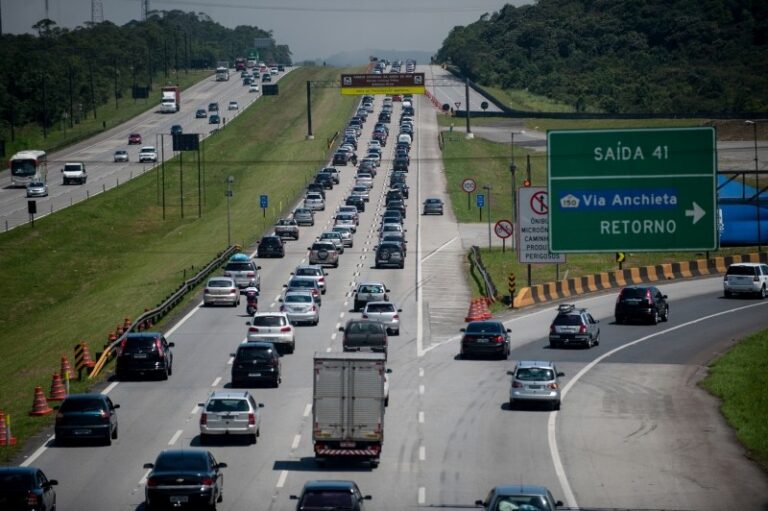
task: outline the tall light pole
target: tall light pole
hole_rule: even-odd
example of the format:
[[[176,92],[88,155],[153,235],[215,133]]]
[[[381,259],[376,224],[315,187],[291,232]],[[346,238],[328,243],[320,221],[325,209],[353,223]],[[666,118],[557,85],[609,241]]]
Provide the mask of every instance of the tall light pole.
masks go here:
[[[757,238],[758,252],[760,252],[762,243],[761,236],[761,211],[760,196],[759,169],[759,157],[757,139],[757,121],[750,120],[746,120],[745,123],[753,126],[754,153],[755,169],[755,197],[757,212]]]
[[[228,176],[226,181],[227,185],[226,195],[227,199],[227,246],[230,247],[232,246],[231,239],[231,199],[233,195],[232,186],[234,180],[233,176]]]
[[[513,231],[517,232],[515,228],[516,220],[516,173],[517,167],[515,162],[514,149],[514,138],[515,132],[511,132],[511,160],[510,164],[511,182],[511,219],[513,227]]]
[[[484,185],[483,188],[485,190],[487,199],[486,200],[487,207],[488,227],[488,237],[489,251],[491,248],[491,189],[491,185]]]

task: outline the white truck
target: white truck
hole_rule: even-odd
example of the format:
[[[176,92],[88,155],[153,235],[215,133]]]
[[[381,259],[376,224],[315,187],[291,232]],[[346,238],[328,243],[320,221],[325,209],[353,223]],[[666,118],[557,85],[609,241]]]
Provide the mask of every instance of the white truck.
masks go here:
[[[177,113],[180,109],[180,87],[172,85],[170,86],[165,86],[161,88],[162,96],[160,110],[161,113]]]
[[[216,81],[228,81],[229,79],[229,68],[225,67],[218,67],[216,70]]]
[[[61,169],[63,180],[63,185],[74,184],[85,184],[87,179],[86,165],[82,162],[66,162],[63,169]]]
[[[378,466],[384,435],[385,386],[387,372],[384,355],[380,353],[347,352],[343,353],[314,353],[313,412],[313,439],[315,459],[321,466],[331,459],[339,459],[353,461],[368,461],[372,467]]]

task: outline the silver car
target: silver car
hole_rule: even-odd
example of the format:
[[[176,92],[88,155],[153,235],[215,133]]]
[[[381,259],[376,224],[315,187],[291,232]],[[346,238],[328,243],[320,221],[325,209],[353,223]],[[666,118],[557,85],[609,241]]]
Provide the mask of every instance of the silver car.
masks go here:
[[[127,151],[125,150],[115,150],[113,158],[114,158],[114,162],[128,162],[129,160],[129,155]]]
[[[768,293],[768,265],[761,263],[736,263],[729,266],[723,279],[724,293],[724,297],[730,297],[735,294],[753,294],[761,298],[765,298]]]
[[[443,202],[440,198],[430,197],[432,198],[427,198],[423,204],[423,215],[434,214],[443,215]]]
[[[367,186],[363,185],[354,185],[352,189],[352,194],[362,196],[365,202],[369,202],[370,198],[370,190]]]
[[[215,277],[208,280],[204,290],[203,299],[204,306],[223,304],[229,305],[235,307],[239,305],[240,301],[240,291],[233,278],[227,277]]]
[[[368,301],[362,312],[362,318],[383,323],[386,328],[389,335],[399,335],[400,331],[400,318],[399,314],[403,310],[396,307],[392,302],[382,301]]]
[[[47,185],[45,181],[39,180],[33,180],[27,185],[26,190],[26,197],[43,197],[48,196],[48,189]]]
[[[280,300],[282,303],[280,310],[287,314],[289,321],[293,324],[308,323],[314,325],[319,324],[319,307],[315,301],[311,292],[303,291],[288,291]]]
[[[299,276],[293,275],[283,287],[285,289],[284,293],[291,291],[304,291],[312,293],[316,302],[320,307],[322,304],[322,290],[320,289],[318,280],[315,275],[305,276]],[[311,265],[315,267],[319,265]]]
[[[325,272],[322,266],[316,265],[300,265],[290,274],[299,277],[310,277],[314,279],[321,291],[321,294],[325,294],[327,290],[326,282],[325,278],[327,274]]]
[[[325,202],[322,196],[318,193],[308,193],[304,200],[304,207],[311,210],[316,211],[325,211]]]
[[[343,243],[345,247],[353,247],[353,230],[349,227],[341,225],[335,225],[332,229],[333,232],[337,232],[341,234]]]
[[[335,221],[335,226],[342,226],[349,227],[355,234],[357,226],[354,215],[347,213],[339,213],[334,217]]]
[[[308,247],[310,251],[308,260],[310,264],[338,267],[339,263],[339,253],[334,243],[330,241],[315,241],[312,246]]]
[[[211,394],[206,402],[198,404],[203,408],[200,419],[200,443],[205,444],[212,436],[227,435],[247,435],[250,442],[255,444],[260,433],[261,414],[260,409],[265,405],[256,402],[251,394],[247,391],[216,391]]]
[[[311,209],[303,208],[297,208],[293,214],[293,219],[301,226],[314,226],[314,214]]]
[[[389,290],[382,282],[363,282],[358,285],[355,292],[353,309],[357,312],[363,308],[367,302],[386,301],[390,300],[388,294]]]
[[[563,372],[558,372],[553,362],[537,361],[519,361],[512,372],[507,370],[507,374],[512,376],[509,403],[511,409],[521,402],[534,403],[548,403],[553,410],[559,410],[561,402],[561,387],[558,378],[564,376]]]
[[[327,231],[322,233],[318,239],[320,241],[329,241],[333,243],[336,247],[339,254],[344,254],[344,244],[342,235],[340,233],[333,231]]]
[[[261,266],[258,265],[246,254],[239,253],[232,256],[224,267],[224,276],[232,278],[238,287],[243,288],[251,286],[260,287],[260,272]]]

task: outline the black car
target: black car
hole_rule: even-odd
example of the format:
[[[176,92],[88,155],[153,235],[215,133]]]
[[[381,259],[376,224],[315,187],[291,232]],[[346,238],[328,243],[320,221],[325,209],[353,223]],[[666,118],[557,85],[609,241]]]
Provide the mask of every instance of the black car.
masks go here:
[[[511,330],[505,327],[501,321],[495,320],[470,321],[466,327],[460,330],[463,334],[461,341],[460,354],[460,358],[467,358],[472,354],[494,355],[502,359],[507,359],[510,352],[510,345],[509,334]]]
[[[261,78],[262,82],[271,82],[271,74],[269,73],[263,73]]]
[[[344,352],[357,351],[383,352],[386,359],[388,342],[387,330],[382,322],[357,319],[348,320],[345,326],[339,327],[339,331],[344,333],[342,343]]]
[[[183,133],[183,129],[181,125],[177,124],[173,124],[170,129],[170,133],[172,136],[179,135]]]
[[[599,344],[600,329],[598,325],[599,321],[594,319],[586,309],[582,308],[576,308],[574,304],[563,304],[558,306],[558,313],[550,327],[549,342],[550,348],[555,348],[572,345],[581,345],[588,348]]]
[[[407,184],[403,180],[395,183],[391,184],[391,188],[397,189],[400,190],[403,195],[403,197],[407,199],[409,196],[409,188]]]
[[[7,511],[27,510],[32,511],[51,511],[56,509],[56,496],[53,486],[58,485],[58,480],[49,480],[41,470],[33,467],[6,466],[0,468],[0,509]]]
[[[387,209],[383,214],[381,220],[381,224],[390,223],[398,223],[402,225],[404,222],[404,218],[402,214],[399,210],[393,209]]]
[[[406,142],[397,142],[396,147],[395,145],[395,150],[398,151],[404,150],[405,152],[409,154],[410,153],[411,145]]]
[[[400,200],[394,200],[394,199],[387,202],[386,206],[386,210],[390,210],[399,211],[404,219],[406,216],[406,207],[404,201]]]
[[[345,201],[345,205],[350,206],[355,206],[359,212],[365,212],[365,201],[363,197],[359,195],[350,195]]]
[[[388,202],[392,200],[403,200],[404,197],[401,190],[395,188],[391,188],[387,191],[385,201]]]
[[[392,232],[381,235],[380,242],[394,242],[400,244],[403,250],[404,254],[408,255],[407,254],[407,241],[404,234],[395,232]]]
[[[360,163],[357,169],[356,173],[358,174],[363,173],[367,173],[371,175],[371,176],[375,178],[377,173],[377,169],[375,164],[370,160],[365,160]]]
[[[281,258],[285,256],[285,250],[283,240],[278,236],[264,236],[258,243],[257,255],[259,258],[274,257]]]
[[[231,386],[236,388],[245,386],[251,383],[261,383],[266,382],[275,387],[279,385],[281,377],[281,368],[280,355],[273,342],[259,341],[249,341],[239,345],[236,352],[232,354],[234,358],[231,371]]]
[[[111,445],[111,441],[118,438],[118,426],[116,410],[120,405],[114,404],[108,396],[100,393],[89,393],[87,394],[72,394],[65,398],[58,410],[55,421],[55,434],[56,442],[63,444],[70,440],[97,439],[101,440],[107,445]]]
[[[333,188],[334,184],[333,178],[330,174],[326,173],[320,173],[315,176],[314,182],[321,185],[325,189],[329,190]]]
[[[395,153],[395,158],[404,158],[410,165],[410,157],[408,153],[405,149],[397,149]]]
[[[398,171],[408,172],[409,168],[409,160],[408,158],[397,156],[399,157],[395,157],[393,164],[393,170]]]
[[[207,113],[206,110],[201,108],[196,111],[196,118],[205,118],[207,117]]]
[[[380,268],[392,267],[401,269],[404,268],[405,255],[405,251],[402,245],[396,242],[382,242],[376,247],[375,262],[375,268],[379,269]]]
[[[208,106],[208,112],[218,112],[219,110],[219,106],[217,102],[210,102]]]
[[[296,511],[332,510],[347,511],[364,511],[364,500],[372,500],[370,495],[363,496],[355,482],[338,480],[315,480],[306,482],[300,496],[291,495],[290,499],[298,501]]]
[[[206,450],[196,449],[185,449],[183,450],[165,450],[160,453],[154,463],[146,463],[144,469],[150,469],[145,488],[145,509],[193,507],[204,507],[215,510],[216,503],[223,501],[223,475],[219,469],[227,467],[226,463],[218,463],[212,453]]]
[[[387,112],[381,112],[378,117],[378,121],[383,123],[387,123],[391,122],[391,114]]]
[[[209,116],[209,124],[220,124],[221,120],[219,115],[215,114]]]
[[[132,375],[154,374],[165,380],[172,374],[173,364],[173,354],[170,348],[175,346],[173,342],[168,342],[160,332],[137,332],[128,334],[123,340],[118,350],[115,375],[119,379],[124,379]]]
[[[334,153],[333,160],[333,165],[341,165],[345,166],[348,164],[350,157],[350,152],[339,150]]]
[[[619,324],[637,320],[657,324],[661,321],[669,321],[669,306],[667,302],[667,295],[662,294],[660,290],[653,286],[629,286],[620,290],[615,306],[615,322]]]
[[[310,183],[307,187],[307,192],[311,192],[320,193],[325,201],[326,196],[325,195],[325,189],[322,184],[316,183],[312,182],[314,183]]]

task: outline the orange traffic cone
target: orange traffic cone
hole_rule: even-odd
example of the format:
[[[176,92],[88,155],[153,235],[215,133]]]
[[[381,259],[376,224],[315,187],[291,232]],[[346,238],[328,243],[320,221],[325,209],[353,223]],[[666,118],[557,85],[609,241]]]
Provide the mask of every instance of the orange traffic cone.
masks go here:
[[[60,375],[62,379],[72,379],[74,373],[71,365],[66,356],[61,356],[61,364]]]
[[[48,399],[52,401],[61,401],[65,399],[67,395],[66,389],[59,374],[52,374],[52,380],[50,394]]]
[[[17,444],[17,440],[14,436],[13,438],[10,427],[10,415],[7,424],[6,419],[4,413],[0,411],[0,446],[12,446]]]
[[[49,414],[53,412],[53,410],[48,404],[42,388],[43,387],[37,386],[35,388],[35,394],[33,404],[33,409],[29,413],[30,416],[41,416]]]

